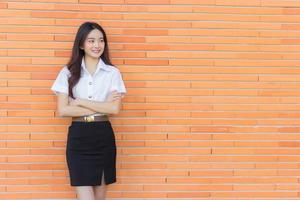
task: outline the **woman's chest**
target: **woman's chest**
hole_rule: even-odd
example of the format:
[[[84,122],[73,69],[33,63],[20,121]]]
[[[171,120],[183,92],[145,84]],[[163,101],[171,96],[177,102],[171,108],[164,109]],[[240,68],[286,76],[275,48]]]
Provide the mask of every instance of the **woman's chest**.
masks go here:
[[[74,97],[76,98],[80,98],[92,100],[97,101],[104,101],[111,88],[112,77],[108,74],[101,73],[103,74],[99,74],[96,76],[81,76],[81,77],[78,82],[73,89]]]

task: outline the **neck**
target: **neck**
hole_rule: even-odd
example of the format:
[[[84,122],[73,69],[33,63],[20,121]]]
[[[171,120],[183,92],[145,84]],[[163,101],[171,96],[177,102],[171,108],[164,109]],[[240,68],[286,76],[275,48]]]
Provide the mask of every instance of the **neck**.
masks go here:
[[[92,58],[87,56],[85,56],[84,59],[86,67],[86,68],[91,69],[95,69],[99,61],[99,59]]]

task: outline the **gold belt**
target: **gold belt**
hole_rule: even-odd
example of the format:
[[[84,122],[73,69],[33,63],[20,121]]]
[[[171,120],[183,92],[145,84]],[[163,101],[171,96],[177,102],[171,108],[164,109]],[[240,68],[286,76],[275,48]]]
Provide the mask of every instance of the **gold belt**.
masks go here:
[[[102,121],[108,121],[109,119],[107,115],[102,115],[100,116],[85,116],[77,117],[73,117],[72,121],[78,121],[87,122]]]

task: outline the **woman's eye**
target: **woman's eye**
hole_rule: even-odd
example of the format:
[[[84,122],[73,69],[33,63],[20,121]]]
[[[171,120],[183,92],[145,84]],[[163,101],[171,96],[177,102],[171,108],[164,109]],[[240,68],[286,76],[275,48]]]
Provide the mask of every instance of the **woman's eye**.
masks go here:
[[[90,43],[93,43],[95,41],[93,40],[89,40]]]

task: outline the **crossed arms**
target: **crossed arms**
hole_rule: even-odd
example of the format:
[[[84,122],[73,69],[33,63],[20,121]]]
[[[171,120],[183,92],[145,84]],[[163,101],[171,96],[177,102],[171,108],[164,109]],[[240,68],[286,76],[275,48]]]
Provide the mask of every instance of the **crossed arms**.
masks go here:
[[[97,113],[110,114],[118,114],[120,110],[121,100],[121,94],[116,92],[117,91],[113,91],[113,92],[109,94],[106,100],[107,101],[101,102],[88,100],[84,99],[80,99],[78,98],[69,102],[69,99],[67,94],[61,93],[58,94],[57,111],[59,116],[72,117],[82,116],[89,115]]]

